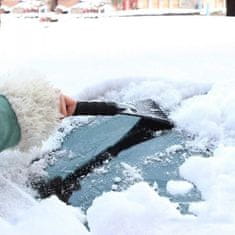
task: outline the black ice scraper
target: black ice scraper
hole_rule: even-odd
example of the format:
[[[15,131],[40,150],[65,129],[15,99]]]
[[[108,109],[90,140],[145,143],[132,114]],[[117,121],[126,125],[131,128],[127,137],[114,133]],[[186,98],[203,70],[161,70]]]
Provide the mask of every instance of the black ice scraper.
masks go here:
[[[74,115],[102,115],[107,116],[120,115],[124,115],[140,117],[143,120],[151,127],[154,129],[159,130],[163,130],[172,129],[174,126],[173,122],[169,119],[167,113],[162,110],[158,104],[151,100],[147,100],[140,102],[145,109],[146,109],[146,105],[152,108],[147,112],[143,111],[143,107],[141,110],[138,110],[138,107],[130,106],[131,105],[118,104],[114,102],[92,101],[81,101],[77,102],[76,110],[75,111]]]

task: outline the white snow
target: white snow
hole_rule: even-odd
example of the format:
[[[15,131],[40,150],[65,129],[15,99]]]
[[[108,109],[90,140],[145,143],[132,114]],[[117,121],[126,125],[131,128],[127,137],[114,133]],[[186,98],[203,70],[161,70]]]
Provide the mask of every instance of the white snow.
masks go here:
[[[235,43],[234,18],[216,17],[150,17],[87,19],[63,19],[57,24],[40,24],[34,20],[15,19],[8,16],[1,16],[2,24],[0,30],[0,60],[1,68],[0,73],[1,81],[15,77],[46,77],[56,86],[79,99],[103,99],[129,103],[142,99],[151,98],[170,110],[179,130],[183,130],[196,138],[188,145],[202,149],[212,147],[214,157],[195,156],[188,158],[180,168],[180,174],[186,180],[191,182],[200,190],[204,201],[190,204],[189,210],[195,215],[181,215],[177,209],[177,204],[159,196],[157,192],[145,183],[139,183],[123,192],[109,192],[96,199],[87,214],[87,222],[91,230],[90,233],[83,224],[84,219],[78,209],[67,206],[54,197],[38,202],[32,198],[33,193],[27,186],[27,178],[34,174],[43,174],[41,165],[33,169],[29,167],[30,161],[40,155],[38,149],[24,156],[16,151],[8,151],[0,154],[0,171],[6,179],[0,179],[0,185],[10,181],[10,186],[0,188],[0,209],[0,235],[83,234],[114,235],[119,234],[165,234],[234,234],[235,212],[234,204],[235,198],[235,147],[235,98],[234,94],[235,86]],[[44,145],[44,151],[54,148],[58,143],[53,138]],[[174,182],[174,192],[186,189],[184,182],[182,187]],[[69,122],[64,124],[69,126]]]
[[[167,187],[166,185],[167,191],[168,192],[173,195],[184,195],[188,193],[193,189],[193,185],[189,182],[180,180],[176,181],[178,180],[171,180],[167,182]]]

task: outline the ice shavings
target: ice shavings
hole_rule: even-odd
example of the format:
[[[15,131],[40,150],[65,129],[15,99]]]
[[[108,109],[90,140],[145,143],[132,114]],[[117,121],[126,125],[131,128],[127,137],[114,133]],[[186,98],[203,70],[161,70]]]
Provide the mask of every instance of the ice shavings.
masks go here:
[[[112,191],[117,191],[119,188],[117,184],[113,184],[111,187]]]
[[[122,176],[117,176],[113,178],[113,183],[111,187],[112,190],[115,191],[121,191],[126,190],[129,186],[141,181],[143,181],[142,173],[140,169],[139,170],[136,166],[132,166],[124,162],[121,162],[117,167],[119,168],[120,166],[122,173],[121,171]]]
[[[108,170],[106,166],[100,166],[102,167],[98,167],[94,169],[94,172],[98,174],[104,174],[108,172]]]
[[[130,165],[124,162],[121,162],[120,164],[123,169],[123,174],[125,178],[125,181],[132,182],[132,183],[137,182],[143,180],[141,173],[141,172],[137,167],[133,166]]]
[[[121,178],[120,177],[116,177],[113,179],[114,183],[120,183],[121,182]]]
[[[144,159],[144,164],[146,164],[146,165],[155,161],[157,162],[161,162],[165,160],[166,159],[166,155],[162,152],[158,153],[154,153],[156,154],[150,156],[146,156],[145,161]]]
[[[150,164],[154,162],[160,162],[163,164],[161,165],[166,165],[173,159],[177,157],[177,158],[181,157],[184,158],[188,157],[186,156],[191,154],[190,153],[191,148],[188,148],[188,152],[185,152],[186,147],[182,144],[176,144],[174,145],[173,145],[164,150],[165,151],[154,153],[153,155],[147,156],[146,156],[144,160],[144,164]],[[182,151],[182,155],[181,153]]]
[[[172,195],[184,195],[188,193],[193,189],[193,185],[189,182],[180,180],[176,181],[177,180],[171,180],[167,182],[167,187],[166,185],[167,191],[167,192],[171,194]]]
[[[181,145],[173,145],[168,148],[166,150],[167,155],[175,154],[175,153],[183,150],[185,148]]]

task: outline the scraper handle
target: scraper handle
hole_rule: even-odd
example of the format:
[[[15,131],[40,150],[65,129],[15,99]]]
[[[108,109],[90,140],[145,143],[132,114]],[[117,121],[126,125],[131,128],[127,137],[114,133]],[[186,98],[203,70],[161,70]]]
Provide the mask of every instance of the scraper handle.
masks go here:
[[[118,106],[116,103],[112,102],[103,102],[97,101],[99,102],[94,101],[88,102],[90,101],[79,101],[77,103],[75,111],[73,115],[108,115],[110,116],[118,114],[125,110],[125,108],[118,107]]]

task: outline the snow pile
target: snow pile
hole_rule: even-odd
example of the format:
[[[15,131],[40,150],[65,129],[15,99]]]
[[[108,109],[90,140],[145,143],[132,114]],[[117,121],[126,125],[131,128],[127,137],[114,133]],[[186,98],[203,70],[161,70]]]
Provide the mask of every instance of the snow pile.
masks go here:
[[[67,206],[56,198],[52,197],[49,199],[43,200],[42,202],[38,203],[29,209],[24,211],[21,216],[20,219],[12,224],[5,222],[7,221],[0,220],[1,234],[4,235],[20,235],[41,234],[49,235],[54,234],[63,235],[68,234],[75,235],[80,234],[85,235],[89,234],[87,230],[83,224],[81,224],[85,222],[84,216],[78,208],[74,208],[70,206]]]
[[[5,151],[0,153],[0,170],[1,174],[0,176],[2,176],[14,183],[21,189],[27,192],[33,193],[30,187],[28,187],[28,184],[31,178],[45,175],[46,173],[43,169],[46,165],[46,161],[39,161],[35,164],[31,164],[31,162],[35,159],[40,158],[42,157],[42,153],[40,149],[36,148],[34,148],[28,153],[22,153],[18,151]]]
[[[201,82],[187,81],[185,80],[176,82],[175,79],[169,79],[159,77],[153,78],[145,78],[137,77],[135,80],[131,79],[122,79],[115,81],[106,81],[100,82],[99,87],[99,93],[96,94],[96,98],[99,97],[103,99],[110,100],[114,100],[118,102],[129,103],[134,103],[138,101],[143,100],[151,99],[155,101],[162,106],[167,109],[174,109],[180,104],[182,100],[187,99],[196,95],[206,94],[211,88],[211,82]],[[85,94],[83,93],[79,94],[81,98],[89,99],[93,97],[88,94],[94,94],[94,90],[92,85],[92,88],[85,90]],[[119,84],[117,89],[116,84]]]
[[[96,235],[100,234],[104,235],[117,234],[121,235],[128,234],[156,234],[162,230],[160,225],[172,220],[175,221],[181,218],[180,213],[176,209],[176,205],[170,203],[168,199],[159,197],[154,190],[145,183],[139,183],[129,188],[129,190],[122,193],[116,192],[105,193],[100,197],[94,200],[92,207],[88,209],[87,216],[92,234]],[[99,216],[101,212],[102,216]]]
[[[234,97],[235,82],[231,80],[227,81],[217,82],[208,93],[209,94],[199,96],[195,96],[187,100],[183,101],[181,107],[174,113],[173,113],[172,117],[176,122],[178,127],[183,129],[190,133],[192,133],[198,137],[196,141],[200,142],[204,142],[209,141],[214,144],[222,143],[228,145],[234,144],[235,138],[235,115],[233,111],[235,107],[235,95]]]
[[[11,222],[13,222],[24,213],[24,211],[29,209],[36,204],[36,200],[26,193],[26,192],[16,185],[9,180],[6,179],[0,175],[0,185],[1,189],[0,200],[0,216],[6,219]]]
[[[234,213],[235,207],[234,203],[235,197],[235,163],[234,159],[235,153],[235,147],[228,147],[220,146],[215,152],[213,157],[209,158],[205,158],[198,156],[193,157],[189,159],[180,167],[180,172],[182,176],[188,179],[196,184],[198,188],[202,193],[203,199],[206,201],[193,204],[190,205],[190,210],[196,214],[200,220],[204,221],[208,221],[212,223],[214,221],[219,221],[222,223],[235,223],[235,217]]]
[[[180,235],[189,233],[194,235],[203,234],[218,235],[222,233],[230,235],[234,234],[235,230],[234,225],[234,220],[215,220],[206,219],[203,217],[196,217],[192,215],[181,215],[179,211],[175,208],[178,206],[167,199],[159,196],[147,183],[138,183],[124,192],[113,192],[105,193],[100,197],[94,200],[92,207],[88,209],[87,216],[92,235],[108,235],[112,234],[127,235],[140,235],[144,234],[153,235],[159,234],[163,235],[170,234],[175,234]]]

